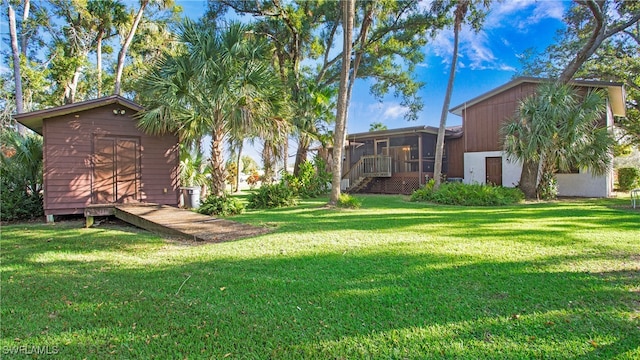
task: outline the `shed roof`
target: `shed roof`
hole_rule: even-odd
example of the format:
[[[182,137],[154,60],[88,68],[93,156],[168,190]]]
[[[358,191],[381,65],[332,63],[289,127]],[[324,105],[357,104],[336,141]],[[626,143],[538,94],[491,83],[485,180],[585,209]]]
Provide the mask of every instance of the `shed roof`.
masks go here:
[[[113,95],[105,97],[79,102],[42,110],[40,110],[14,115],[14,118],[19,122],[42,136],[43,120],[45,119],[69,114],[87,110],[113,104],[117,104],[128,108],[135,111],[141,111],[143,107],[119,95]]]
[[[610,105],[615,116],[626,116],[626,107],[625,100],[626,96],[623,84],[624,83],[588,80],[574,80],[569,83],[576,86],[600,88],[606,89],[608,93]],[[464,108],[469,107],[510,89],[524,83],[537,83],[539,84],[554,81],[551,79],[528,77],[519,77],[505,84],[450,109],[451,113],[461,116]]]

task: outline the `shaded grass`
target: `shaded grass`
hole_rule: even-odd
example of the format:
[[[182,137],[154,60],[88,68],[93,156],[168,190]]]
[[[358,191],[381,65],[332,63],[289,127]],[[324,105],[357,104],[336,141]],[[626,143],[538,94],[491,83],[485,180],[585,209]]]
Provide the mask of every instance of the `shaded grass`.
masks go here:
[[[273,233],[229,243],[192,246],[166,241],[145,232],[125,227],[82,229],[80,223],[14,225],[1,228],[2,350],[11,350],[21,345],[57,347],[62,358],[273,358],[561,358],[612,358],[631,359],[640,357],[640,213],[622,209],[622,200],[575,200],[492,208],[471,208],[410,203],[398,196],[362,196],[361,210],[329,210],[322,208],[327,199],[307,201],[298,207],[248,212],[232,219],[276,228]]]

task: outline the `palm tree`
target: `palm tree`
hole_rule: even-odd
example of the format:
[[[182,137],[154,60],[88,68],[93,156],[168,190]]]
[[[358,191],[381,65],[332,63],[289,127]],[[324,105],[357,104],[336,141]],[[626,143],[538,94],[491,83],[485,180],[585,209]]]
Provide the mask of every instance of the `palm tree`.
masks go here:
[[[490,0],[458,0],[454,12],[454,43],[452,59],[449,77],[441,114],[439,128],[437,136],[435,157],[434,170],[434,184],[433,189],[437,190],[440,185],[442,177],[442,166],[444,151],[444,140],[446,129],[446,122],[453,88],[458,57],[459,41],[459,35],[461,28],[470,7],[472,12],[472,17],[470,20],[472,26],[476,31],[480,29],[484,13],[478,10],[479,3],[486,8],[489,6]],[[435,2],[432,7],[436,8],[444,6],[446,10],[453,3],[446,4],[442,2]]]
[[[165,55],[160,61],[159,65],[141,80],[141,86],[148,101],[147,108],[140,116],[140,127],[151,133],[176,132],[184,142],[198,141],[205,135],[211,135],[211,166],[212,178],[211,191],[213,195],[222,196],[225,188],[224,145],[230,134],[263,132],[267,129],[279,128],[284,119],[274,116],[279,108],[277,104],[281,96],[279,78],[269,67],[269,49],[266,42],[254,36],[245,25],[234,23],[224,32],[208,29],[202,24],[187,20],[179,28],[179,39],[184,46],[184,50],[175,55]]]
[[[334,122],[334,104],[332,100],[335,94],[335,88],[329,87],[320,87],[310,81],[307,81],[303,91],[299,94],[299,98],[297,102],[297,115],[294,120],[294,127],[298,142],[295,162],[294,167],[294,175],[298,175],[301,164],[307,160],[307,154],[313,140],[317,140],[324,131],[327,125]]]
[[[370,124],[369,128],[369,132],[371,132],[387,130],[388,128],[386,125],[381,122],[374,122]]]
[[[341,193],[342,156],[346,133],[346,125],[350,90],[349,83],[350,73],[355,77],[357,69],[351,65],[353,31],[355,12],[355,0],[346,0],[342,2],[343,42],[342,62],[336,109],[336,119],[334,137],[332,175],[332,187],[330,197],[328,204],[332,206],[336,206],[339,200]]]
[[[606,109],[605,97],[600,91],[592,90],[582,97],[572,85],[556,83],[542,84],[537,90],[536,94],[522,100],[515,118],[505,123],[501,129],[504,136],[504,149],[507,154],[520,160],[523,165],[519,186],[527,198],[536,198],[538,191],[538,180],[540,171],[545,175],[553,176],[557,171],[569,171],[572,167],[587,168],[595,175],[602,175],[610,169],[612,161],[612,149],[615,141],[609,130],[599,124]]]

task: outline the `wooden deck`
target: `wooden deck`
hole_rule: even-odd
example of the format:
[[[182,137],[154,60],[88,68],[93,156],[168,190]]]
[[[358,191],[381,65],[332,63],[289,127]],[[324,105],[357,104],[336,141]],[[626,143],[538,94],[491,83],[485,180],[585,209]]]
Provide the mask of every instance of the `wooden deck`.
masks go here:
[[[178,237],[186,240],[216,242],[223,242],[263,234],[269,231],[268,229],[200,214],[187,210],[164,205],[148,204],[119,204],[113,206],[115,217],[131,224],[149,231],[173,237]]]

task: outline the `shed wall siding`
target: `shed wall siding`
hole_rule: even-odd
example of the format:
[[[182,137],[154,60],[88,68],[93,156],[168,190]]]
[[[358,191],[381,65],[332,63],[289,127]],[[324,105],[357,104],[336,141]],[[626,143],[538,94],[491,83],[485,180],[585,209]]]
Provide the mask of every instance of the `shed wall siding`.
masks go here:
[[[43,123],[44,145],[44,166],[45,214],[67,214],[82,213],[84,208],[91,203],[92,178],[93,174],[92,164],[93,140],[95,136],[121,136],[140,138],[141,166],[139,200],[176,206],[178,202],[178,165],[177,138],[173,136],[149,136],[138,130],[135,121],[130,116],[135,112],[127,108],[127,115],[114,115],[112,110],[124,108],[118,104],[106,106],[59,117],[45,119]]]

